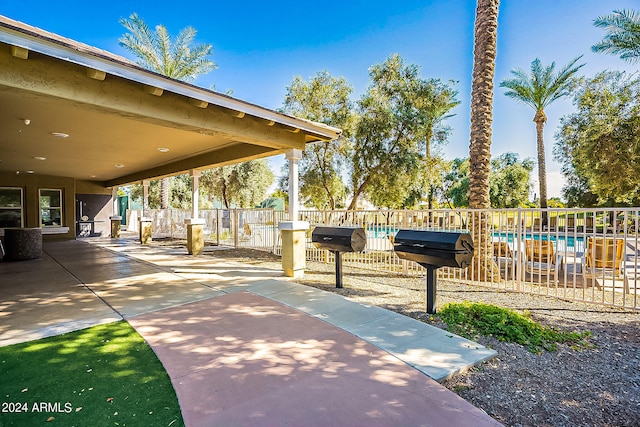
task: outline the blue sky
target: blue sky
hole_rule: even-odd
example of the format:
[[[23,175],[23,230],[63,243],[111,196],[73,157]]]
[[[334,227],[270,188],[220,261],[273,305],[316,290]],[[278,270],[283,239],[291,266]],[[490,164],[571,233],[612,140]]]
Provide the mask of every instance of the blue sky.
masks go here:
[[[279,108],[293,76],[299,75],[306,79],[322,70],[328,70],[332,75],[345,77],[354,87],[354,98],[360,97],[368,85],[368,69],[371,65],[382,62],[392,53],[400,53],[407,62],[421,65],[423,77],[457,81],[460,103],[447,123],[454,129],[450,141],[443,149],[446,158],[468,157],[473,28],[476,1],[472,0],[394,1],[367,0],[310,2],[300,1],[171,1],[64,1],[0,0],[0,14],[88,44],[130,57],[118,44],[118,38],[126,31],[117,21],[136,11],[149,25],[164,24],[173,36],[189,24],[198,30],[198,41],[212,44],[218,69],[198,79],[197,84],[222,91],[233,90],[233,96],[272,109]],[[582,75],[591,76],[604,69],[636,71],[639,65],[632,66],[616,57],[591,53],[590,46],[600,40],[604,33],[592,25],[593,19],[617,9],[639,9],[638,0],[503,0],[500,8],[492,152],[494,156],[508,151],[517,152],[521,158],[536,158],[533,110],[505,97],[498,83],[509,76],[514,67],[529,69],[531,61],[537,57],[545,64],[555,61],[559,68],[580,54],[586,64],[581,71]],[[553,161],[554,134],[559,126],[561,116],[572,112],[571,99],[557,101],[547,109],[548,120],[545,132],[549,192],[551,196],[559,196],[562,183],[559,164]],[[277,170],[283,159],[275,158],[271,163]]]

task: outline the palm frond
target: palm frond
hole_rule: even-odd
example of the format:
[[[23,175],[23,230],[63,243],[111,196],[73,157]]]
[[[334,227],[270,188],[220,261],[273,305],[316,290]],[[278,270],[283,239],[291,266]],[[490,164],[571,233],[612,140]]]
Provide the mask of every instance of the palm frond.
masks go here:
[[[555,61],[544,67],[538,57],[532,61],[529,75],[523,69],[516,69],[511,72],[514,77],[501,82],[499,86],[509,89],[504,95],[530,106],[536,111],[544,109],[554,101],[568,95],[572,86],[572,80],[577,72],[585,64],[575,65],[582,57],[581,55],[568,63],[563,69],[556,73],[555,70]]]
[[[612,14],[599,17],[594,20],[594,26],[605,29],[606,33],[602,41],[592,46],[592,52],[619,55],[621,59],[631,63],[640,62],[640,13],[629,10],[614,10]]]
[[[154,32],[148,26],[137,14],[133,13],[128,19],[121,19],[120,23],[130,32],[119,38],[119,43],[138,58],[138,64],[143,67],[175,79],[184,80],[191,80],[214,69],[217,65],[207,58],[212,52],[212,46],[207,44],[191,46],[197,32],[194,28],[186,26],[172,42],[169,32],[163,25],[157,25]]]

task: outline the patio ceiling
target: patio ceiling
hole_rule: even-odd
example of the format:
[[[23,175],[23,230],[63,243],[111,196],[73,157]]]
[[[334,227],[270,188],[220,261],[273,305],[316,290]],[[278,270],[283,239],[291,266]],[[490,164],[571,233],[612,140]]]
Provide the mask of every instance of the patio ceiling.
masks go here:
[[[337,138],[341,130],[289,116],[144,70],[126,59],[0,16],[0,171],[71,177],[95,182],[108,187],[185,172],[191,169],[203,169],[282,153],[292,149],[303,149],[306,143]]]

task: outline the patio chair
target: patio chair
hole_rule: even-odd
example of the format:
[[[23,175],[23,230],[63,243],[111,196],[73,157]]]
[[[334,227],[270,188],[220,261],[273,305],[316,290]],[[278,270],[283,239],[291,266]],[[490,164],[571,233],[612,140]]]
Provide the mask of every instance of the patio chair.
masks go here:
[[[515,272],[516,259],[513,252],[510,247],[506,241],[502,241],[498,242],[493,242],[493,255],[496,262],[500,268],[501,273],[508,279],[514,279],[516,271]]]
[[[589,283],[589,280],[601,289],[601,284],[597,281],[602,279],[603,285],[605,279],[609,278],[613,280],[613,286],[615,290],[615,279],[622,279],[625,293],[629,293],[629,287],[628,278],[624,271],[624,265],[623,261],[625,240],[618,238],[592,237],[588,237],[585,255],[584,272],[585,282]]]
[[[553,242],[549,240],[539,240],[527,239],[525,242],[525,272],[530,274],[532,278],[538,275],[538,280],[542,281],[542,276],[549,276],[553,275],[554,282],[557,282],[558,265],[559,263],[554,249]]]

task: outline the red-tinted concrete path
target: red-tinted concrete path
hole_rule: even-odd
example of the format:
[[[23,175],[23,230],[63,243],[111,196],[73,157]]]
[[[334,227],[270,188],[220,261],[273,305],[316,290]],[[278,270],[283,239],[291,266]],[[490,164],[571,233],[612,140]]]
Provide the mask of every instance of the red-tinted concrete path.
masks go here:
[[[499,426],[496,421],[422,373],[384,351],[330,324],[272,300],[249,292],[242,291],[133,317],[128,320],[154,349],[167,370],[175,387],[187,426],[446,426]]]

